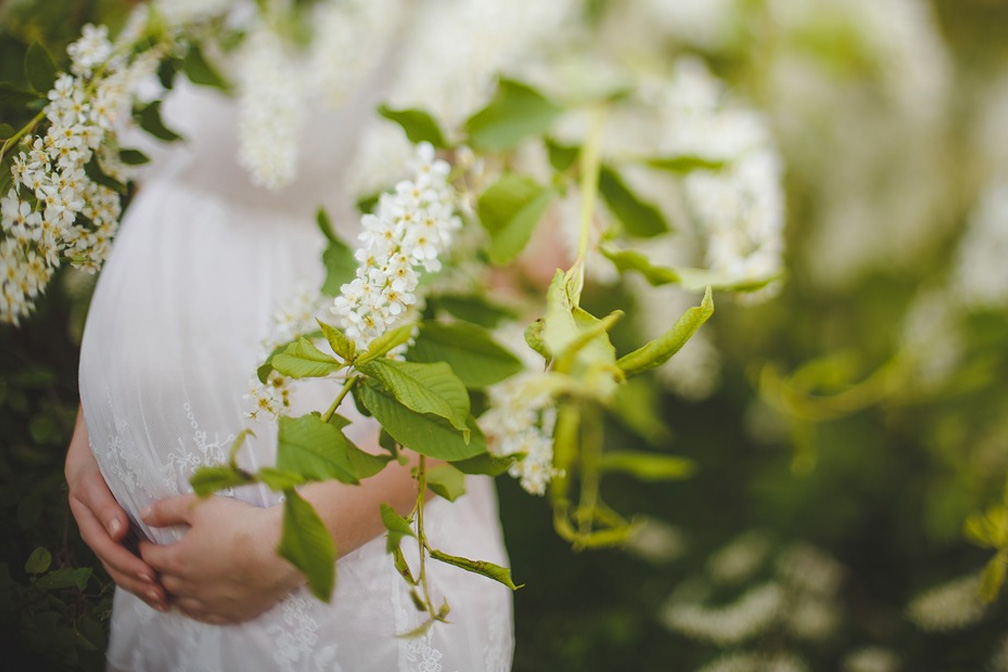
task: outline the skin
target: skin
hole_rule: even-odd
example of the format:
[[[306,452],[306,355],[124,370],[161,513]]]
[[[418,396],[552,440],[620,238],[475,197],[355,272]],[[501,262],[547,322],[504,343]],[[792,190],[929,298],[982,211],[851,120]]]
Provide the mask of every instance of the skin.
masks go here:
[[[69,488],[70,506],[84,541],[92,549],[116,584],[162,612],[173,608],[198,621],[219,625],[241,623],[260,615],[305,581],[303,574],[275,553],[282,531],[282,507],[258,508],[230,498],[214,496],[202,500],[191,493],[160,500],[140,515],[151,527],[189,526],[181,541],[163,546],[142,540],[135,554],[126,541],[129,520],[107,486],[88,445],[87,428],[80,412],[68,451],[65,471]],[[384,532],[378,505],[385,501],[404,514],[411,510],[416,498],[416,486],[409,468],[394,461],[379,474],[354,487],[335,482],[313,483],[298,492],[314,506],[332,535],[341,557]]]

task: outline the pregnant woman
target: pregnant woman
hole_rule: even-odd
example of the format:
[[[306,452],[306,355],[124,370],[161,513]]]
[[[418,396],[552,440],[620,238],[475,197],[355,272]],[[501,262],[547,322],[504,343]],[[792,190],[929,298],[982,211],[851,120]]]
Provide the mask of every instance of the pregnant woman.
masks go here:
[[[156,150],[154,169],[143,176],[95,292],[86,324],[80,363],[81,412],[65,464],[71,505],[82,535],[116,582],[108,660],[111,671],[344,670],[494,671],[510,669],[513,643],[510,590],[485,578],[444,565],[428,567],[433,592],[450,600],[452,624],[438,623],[420,638],[397,638],[423,621],[385,550],[378,505],[383,501],[407,512],[417,493],[407,468],[395,464],[359,487],[323,482],[303,489],[334,537],[338,551],[337,588],[329,604],[311,597],[300,573],[274,553],[282,530],[278,495],[258,485],[198,500],[187,481],[199,466],[226,461],[232,438],[249,423],[243,397],[273,326],[273,314],[303,286],[317,287],[321,278],[321,237],[314,228],[312,212],[322,203],[336,214],[349,211],[336,188],[353,153],[353,138],[377,95],[362,94],[342,111],[308,121],[311,152],[303,152],[298,181],[274,193],[255,188],[236,160],[236,104],[221,94],[180,84],[164,104],[165,120],[185,136],[187,141]],[[447,552],[507,564],[491,481],[469,477],[466,495],[453,505],[433,498],[428,509],[428,536]],[[275,428],[260,420],[238,457],[247,470],[274,463]],[[339,411],[355,420],[345,431],[363,449],[377,451],[377,424],[354,413],[352,403]],[[291,415],[325,408],[336,394],[322,384],[300,388]]]

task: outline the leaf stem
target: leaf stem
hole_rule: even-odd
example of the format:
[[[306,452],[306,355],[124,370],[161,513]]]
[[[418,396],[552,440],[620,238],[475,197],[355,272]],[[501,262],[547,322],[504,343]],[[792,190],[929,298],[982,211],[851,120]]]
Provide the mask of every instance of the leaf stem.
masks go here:
[[[575,517],[578,523],[579,535],[588,536],[592,531],[599,496],[600,480],[599,464],[602,456],[601,428],[599,424],[600,413],[583,413],[582,420],[587,426],[583,427],[580,456],[580,498]]]
[[[360,377],[358,376],[349,376],[345,382],[344,385],[339,394],[327,410],[321,417],[322,421],[328,423],[346,396],[354,386]]]
[[[581,203],[580,232],[577,258],[568,272],[568,287],[573,287],[570,293],[572,301],[577,305],[584,282],[584,269],[590,242],[591,229],[596,206],[601,163],[600,158],[601,148],[606,118],[606,109],[599,105],[593,111],[590,132],[580,154],[580,181]]]
[[[419,549],[419,579],[422,586],[424,599],[431,617],[436,618],[436,612],[430,596],[428,579],[426,573],[426,557],[428,549],[424,526],[424,509],[426,489],[426,458],[422,453],[419,457],[419,464],[417,468],[418,493],[416,505],[417,534]]]
[[[5,140],[0,150],[0,161],[7,155],[8,150],[12,148],[15,144],[18,141],[37,126],[45,116],[45,111],[44,109],[39,112],[35,116],[13,135]]]

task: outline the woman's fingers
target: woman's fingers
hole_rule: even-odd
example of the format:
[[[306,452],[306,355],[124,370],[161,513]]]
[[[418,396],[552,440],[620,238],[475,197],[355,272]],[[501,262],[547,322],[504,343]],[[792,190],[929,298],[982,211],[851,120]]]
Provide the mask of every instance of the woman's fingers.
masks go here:
[[[238,621],[226,615],[212,611],[205,605],[197,599],[188,597],[173,598],[173,606],[188,617],[198,621],[214,625],[223,625],[232,624]]]
[[[127,576],[138,582],[147,583],[155,583],[155,572],[150,566],[111,537],[106,528],[93,513],[87,502],[71,497],[70,508],[78,524],[81,537],[101,561],[113,569],[117,574]]]
[[[70,495],[71,499],[76,499],[85,505],[95,518],[100,521],[109,536],[115,541],[123,540],[128,531],[128,519],[126,513],[115,499],[99,471],[91,471],[81,476],[79,482]]]
[[[190,523],[193,510],[199,499],[195,494],[186,494],[164,498],[156,502],[141,513],[141,517],[145,523],[153,527],[163,527]]]

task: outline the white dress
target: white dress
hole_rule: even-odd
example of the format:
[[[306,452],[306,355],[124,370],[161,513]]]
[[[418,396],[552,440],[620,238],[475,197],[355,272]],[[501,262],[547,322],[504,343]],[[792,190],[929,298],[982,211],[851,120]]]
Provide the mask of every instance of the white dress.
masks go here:
[[[225,461],[231,438],[247,424],[243,397],[261,355],[261,343],[270,333],[273,313],[302,286],[320,286],[322,238],[313,224],[313,211],[323,201],[340,216],[338,188],[351,148],[354,125],[373,101],[365,100],[333,116],[316,115],[297,183],[275,194],[253,188],[235,161],[235,104],[214,92],[183,85],[165,101],[165,121],[182,132],[188,141],[160,149],[153,170],[145,175],[96,288],[85,328],[80,365],[80,394],[92,450],[113,493],[145,535],[164,544],[181,538],[183,529],[149,529],[139,521],[139,512],[157,499],[191,491],[188,480],[198,466]],[[396,638],[423,621],[378,537],[337,562],[337,588],[331,604],[322,603],[301,588],[252,622],[230,626],[205,625],[177,613],[159,613],[126,591],[116,590],[108,655],[110,669],[142,672],[365,670],[414,670],[425,672],[504,671],[510,669],[513,644],[511,591],[485,578],[435,562],[427,563],[436,600],[445,594],[451,605],[450,624],[437,624],[420,639]],[[433,499],[427,518],[431,544],[447,552],[507,565],[492,481],[470,476],[465,496],[453,504]],[[276,429],[259,424],[240,457],[248,469],[274,463]],[[297,412],[328,407],[336,391],[330,384],[302,387]],[[360,445],[375,444],[378,428],[345,404],[340,412],[355,417],[347,432]],[[258,485],[232,495],[257,506],[276,506],[279,496]],[[356,221],[344,213],[340,222]]]

